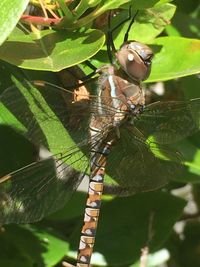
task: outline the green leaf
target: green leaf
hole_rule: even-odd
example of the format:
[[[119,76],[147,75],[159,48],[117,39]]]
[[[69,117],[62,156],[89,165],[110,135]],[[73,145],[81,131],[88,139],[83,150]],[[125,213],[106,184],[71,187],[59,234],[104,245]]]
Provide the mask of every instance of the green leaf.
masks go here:
[[[191,75],[193,76],[189,76],[181,78],[178,82],[179,87],[181,88],[184,94],[185,99],[189,100],[190,99],[196,98],[198,97],[199,99],[200,95],[199,84],[199,79],[198,75]]]
[[[23,114],[22,110],[28,114],[30,120],[34,121],[32,112],[35,113],[36,119],[38,114],[37,105],[34,105],[34,96],[38,97],[33,87],[28,86],[28,82],[24,83],[27,77],[31,80],[36,79],[34,78],[42,79],[56,83],[56,75],[51,73],[51,77],[49,79],[49,73],[45,72],[26,71],[25,75],[15,67],[8,64],[2,64],[1,72],[1,90],[4,89],[10,85],[13,85],[10,96],[15,101],[20,101],[20,105],[15,105],[8,95],[6,102],[11,104],[6,106],[0,102],[0,128],[1,126],[0,141],[0,158],[1,162],[0,167],[0,174],[4,175],[28,164],[35,161],[38,154],[36,147],[14,130],[15,128],[24,134],[27,130],[26,126],[30,128],[27,124],[21,117]],[[38,138],[44,141],[54,154],[59,153],[76,144],[71,135],[66,130],[59,118],[55,117],[57,115],[48,106],[44,99],[39,97],[38,101],[43,105],[45,111],[52,115],[53,120],[49,123],[45,123],[40,120],[41,124],[40,130],[36,131]],[[57,94],[58,99],[57,100],[52,96],[50,101],[52,101],[56,107],[56,101],[61,101],[62,97]],[[19,152],[15,154],[12,153],[13,149],[15,149]],[[77,132],[75,132],[73,137],[77,136]],[[13,97],[14,95],[18,95],[18,97]],[[15,83],[17,87],[13,87]],[[80,134],[83,135],[83,130]],[[27,106],[29,102],[30,107]],[[51,88],[49,88],[51,94]],[[62,111],[64,113],[64,107]],[[13,127],[13,129],[8,127]],[[2,79],[5,78],[5,81]],[[12,158],[9,156],[12,155]]]
[[[33,162],[37,160],[37,148],[20,134],[10,127],[0,124],[0,147],[1,145],[0,154],[0,160],[1,164],[0,169],[0,177],[7,174],[12,171],[16,170]],[[18,151],[17,153],[13,153],[13,150]]]
[[[41,87],[39,91],[33,84],[25,80],[22,82],[15,79],[16,87],[10,89],[5,97],[5,95],[1,98],[0,109],[0,122],[7,126],[11,126],[26,135],[29,131],[30,134],[29,139],[35,144],[39,144],[49,149],[53,154],[66,153],[67,149],[68,148],[72,147],[86,138],[87,134],[86,121],[89,118],[82,117],[82,123],[85,123],[79,131],[71,126],[70,130],[66,130],[67,126],[69,129],[69,117],[67,122],[63,122],[64,117],[67,117],[67,110],[64,109],[65,102],[58,90],[56,90],[54,86]],[[84,165],[77,161],[75,161],[73,167],[80,171],[84,171],[88,163],[85,154],[88,155],[88,151],[83,151],[77,148],[76,153],[77,159],[82,158],[82,161],[86,160]],[[66,163],[70,164],[71,160],[70,157],[66,157]],[[65,97],[72,97],[72,94],[68,93]],[[17,138],[17,143],[24,143]],[[53,110],[57,107],[57,111]],[[59,102],[59,105],[55,104]],[[24,115],[24,114],[26,114],[26,119]],[[37,98],[37,105],[36,101]]]
[[[0,58],[5,61],[15,65],[19,67],[27,69],[42,70],[59,71],[63,69],[80,63],[86,60],[91,57],[99,51],[103,45],[105,40],[104,34],[98,30],[89,30],[85,32],[77,33],[68,33],[64,30],[59,32],[51,30],[45,30],[40,32],[34,33],[27,35],[10,36],[10,38],[0,48]]]
[[[73,19],[73,14],[69,9],[65,2],[63,1],[65,0],[58,0],[58,3],[65,16],[67,17],[68,21],[69,24],[72,20],[73,22],[74,17]]]
[[[139,11],[139,12],[132,27],[132,29],[129,33],[129,40],[136,40],[144,43],[148,43],[150,42],[163,31],[166,25],[170,20],[173,16],[176,9],[175,5],[170,4],[166,4],[160,6],[160,5],[144,10]],[[90,59],[92,63],[98,68],[108,63],[107,47],[105,45],[94,57]],[[128,26],[130,22],[126,22],[118,29],[113,33],[114,43],[117,50],[123,42],[124,36],[127,30]],[[128,14],[128,10],[122,10],[117,16],[112,19],[111,24],[111,28],[113,28],[117,25],[122,21],[127,18]],[[108,29],[105,26],[104,32],[106,33]],[[90,73],[91,69],[85,71]]]
[[[64,27],[68,29],[77,29],[84,26],[88,25],[90,23],[99,16],[103,14],[105,12],[109,10],[118,8],[122,5],[126,3],[131,2],[130,0],[103,0],[95,10],[89,13],[89,15],[87,15],[77,21],[77,23],[74,23],[70,25],[66,25],[65,21],[63,26],[63,23],[61,20],[60,26],[59,24],[58,27]]]
[[[136,9],[144,9],[149,8],[153,6],[157,6],[171,2],[173,1],[171,0],[151,0],[147,1],[145,0],[141,0],[139,1],[134,1],[133,5],[135,8]]]
[[[179,218],[185,205],[185,201],[167,193],[159,192],[139,194],[134,196],[125,198],[117,198],[112,201],[106,201],[102,207],[94,251],[91,263],[99,265],[113,266],[117,265],[122,266],[135,262],[139,257],[141,253],[141,248],[145,247],[148,243],[150,246],[150,253],[158,249],[161,245],[168,237],[176,220]],[[72,255],[76,250],[78,241],[80,234],[80,229],[78,229],[72,234],[70,245],[71,250],[70,255]]]
[[[132,5],[134,10],[138,10],[137,9],[141,10],[148,7],[148,8],[152,7],[157,4],[159,5],[165,3],[170,2],[168,1],[158,1],[160,0],[144,1],[141,4],[141,1],[139,0],[132,1],[124,0],[103,0],[95,10],[88,15],[78,20],[77,23],[75,23],[71,25],[63,25],[66,27],[64,28],[73,29],[79,28],[86,25],[90,23],[96,18],[101,15],[105,12],[109,10],[116,9],[123,6],[123,8],[129,8],[131,4]],[[62,23],[61,21],[61,25],[63,26]]]
[[[20,17],[24,11],[29,1],[30,0],[19,0],[21,1],[15,0],[11,0],[13,1],[7,0],[2,0],[0,3],[0,44],[2,44],[12,31],[20,18]]]
[[[176,8],[177,7],[171,4],[164,4],[166,5],[157,6],[150,8],[146,10],[139,11],[139,12],[132,27],[132,29],[129,34],[129,40],[135,40],[139,41],[143,43],[148,43],[150,42],[163,31],[165,27],[173,16],[175,12]],[[119,30],[114,32],[114,41],[116,48],[119,48],[123,42],[124,37],[128,27],[130,21],[128,21],[121,26]],[[125,11],[121,12],[112,20],[112,28],[113,28],[126,18],[127,18],[128,14],[126,9]]]
[[[184,13],[179,10],[178,9],[173,18],[173,23],[169,25],[167,25],[166,30],[166,31],[168,35],[179,36],[184,36],[188,38],[199,38],[200,36],[200,23],[199,18],[195,18],[194,16],[190,15]]]
[[[152,6],[161,5],[172,1],[168,0],[147,0],[149,1],[143,0],[123,0],[125,1],[117,0],[103,0],[100,5],[100,10],[105,12],[107,10],[111,9],[115,9],[121,6],[122,4],[124,7],[125,3],[128,8],[131,4],[133,8],[135,10],[140,9],[138,10],[154,7]]]
[[[69,203],[68,203],[61,209],[51,215],[46,219],[48,219],[52,221],[59,221],[70,220],[75,218],[81,215],[83,216],[84,211],[84,207],[86,200],[86,193],[76,192],[73,196]]]
[[[0,266],[5,266],[12,267],[13,265],[17,267],[29,267],[33,266],[33,260],[26,255],[21,248],[20,243],[16,245],[15,241],[15,237],[14,233],[10,233],[9,229],[5,228],[3,232],[1,229],[0,240],[0,248],[1,246],[0,255]],[[16,234],[18,230],[17,231],[18,227],[17,226],[13,226],[12,228],[16,228]]]
[[[200,261],[199,250],[200,242],[199,238],[200,232],[200,224],[198,220],[197,219],[195,220],[188,220],[185,225],[183,234],[184,238],[181,244],[180,243],[179,251],[181,251],[181,256],[180,253],[178,254],[180,262],[180,266],[189,267],[193,267],[200,266]]]
[[[180,176],[176,177],[175,181],[190,183],[200,183],[200,148],[199,150],[197,146],[195,146],[191,141],[185,140],[181,142],[180,141],[177,145],[176,143],[176,148],[183,156],[184,154],[184,160],[183,165],[188,168],[184,168],[184,169]]]
[[[155,53],[156,51],[155,57],[152,64],[152,71],[150,76],[147,82],[163,81],[177,78],[199,73],[200,71],[200,60],[199,62],[200,54],[200,40],[180,37],[161,37],[154,40],[152,44],[153,44],[153,49]]]
[[[184,0],[174,0],[175,3],[178,7],[179,5],[179,10],[181,10],[181,11],[186,13],[187,14],[192,12],[196,10],[198,14],[199,4],[199,0],[190,0],[192,1]]]
[[[130,3],[130,5],[132,1],[128,0],[105,0],[101,1],[101,2],[98,9],[98,13],[102,13],[101,14],[108,10],[113,9],[119,8],[122,5],[126,3]]]
[[[14,260],[13,255],[9,255],[11,256],[9,257],[13,259],[4,259],[6,260],[0,259],[0,266],[13,267],[13,263],[15,267],[32,267],[32,263],[28,261],[21,261],[17,259],[15,259]]]
[[[41,242],[39,243],[44,243],[43,246],[47,249],[42,252],[40,257],[42,258],[45,266],[50,267],[54,265],[60,261],[64,256],[67,252],[69,246],[68,242],[64,239],[64,236],[58,235],[59,234],[52,230],[48,230],[37,227],[28,227],[28,231],[29,229],[35,237]]]
[[[68,243],[64,239],[64,237],[55,232],[56,231],[44,229],[38,226],[28,226],[10,225],[5,228],[5,232],[3,234],[3,240],[0,238],[0,242],[9,242],[12,244],[11,251],[7,250],[7,258],[15,251],[13,247],[17,248],[18,252],[19,258],[29,259],[29,262],[32,262],[32,265],[28,264],[25,266],[31,266],[35,265],[40,266],[51,267],[59,262],[63,258],[66,253],[68,249]],[[3,244],[0,246],[3,247]]]

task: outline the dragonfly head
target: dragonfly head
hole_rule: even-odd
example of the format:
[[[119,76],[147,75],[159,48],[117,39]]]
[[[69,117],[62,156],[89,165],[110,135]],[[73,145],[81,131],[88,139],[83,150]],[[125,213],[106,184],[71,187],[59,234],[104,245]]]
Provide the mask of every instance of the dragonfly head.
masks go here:
[[[121,47],[116,53],[116,57],[121,67],[131,79],[135,80],[139,82],[147,79],[150,73],[151,69],[151,63],[153,56],[153,52],[150,47],[146,45],[136,41],[129,41],[125,43],[121,46]]]

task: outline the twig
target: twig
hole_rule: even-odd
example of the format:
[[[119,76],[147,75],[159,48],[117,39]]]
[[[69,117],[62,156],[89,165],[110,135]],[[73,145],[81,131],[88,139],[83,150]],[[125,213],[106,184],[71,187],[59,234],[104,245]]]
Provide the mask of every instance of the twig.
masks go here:
[[[29,23],[39,25],[46,26],[52,26],[57,24],[60,23],[61,19],[62,18],[48,18],[36,16],[24,15],[21,16],[21,21],[22,21],[29,24],[31,24]]]

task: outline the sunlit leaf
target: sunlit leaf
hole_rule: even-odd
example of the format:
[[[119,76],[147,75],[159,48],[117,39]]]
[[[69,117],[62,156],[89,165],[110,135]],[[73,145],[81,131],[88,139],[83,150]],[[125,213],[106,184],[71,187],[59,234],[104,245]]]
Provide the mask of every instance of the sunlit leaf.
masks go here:
[[[0,43],[1,45],[12,31],[20,18],[21,15],[24,11],[29,1],[30,0],[19,0],[21,1],[15,0],[11,0],[13,1],[7,0],[2,0],[0,3]]]
[[[15,35],[10,37],[0,48],[0,58],[10,63],[22,68],[28,69],[43,70],[58,71],[63,69],[77,64],[88,59],[98,52],[103,45],[105,40],[104,34],[98,30],[89,30],[85,32],[79,33],[70,33],[70,34],[63,30],[63,31],[44,30],[44,31],[28,34],[30,35]]]
[[[200,63],[199,59],[200,55],[200,41],[197,39],[192,39],[180,37],[161,37],[154,40],[152,44],[153,49],[156,54],[152,64],[152,71],[150,76],[148,80],[149,82],[162,81],[173,79],[190,75],[200,73]]]

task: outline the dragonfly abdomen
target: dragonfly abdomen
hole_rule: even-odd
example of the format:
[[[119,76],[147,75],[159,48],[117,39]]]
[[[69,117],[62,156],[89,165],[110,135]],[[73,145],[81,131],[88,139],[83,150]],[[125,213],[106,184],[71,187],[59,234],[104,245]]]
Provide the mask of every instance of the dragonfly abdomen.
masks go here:
[[[108,142],[101,147],[97,148],[96,152],[94,151],[91,152],[91,156],[94,160],[91,161],[91,170],[89,186],[85,212],[84,219],[84,224],[82,228],[80,241],[79,246],[79,250],[77,260],[77,266],[82,267],[89,267],[94,245],[97,226],[99,215],[101,203],[101,199],[103,191],[103,186],[105,171],[106,159],[109,153],[112,143],[108,141]]]

